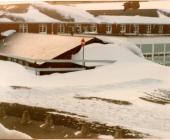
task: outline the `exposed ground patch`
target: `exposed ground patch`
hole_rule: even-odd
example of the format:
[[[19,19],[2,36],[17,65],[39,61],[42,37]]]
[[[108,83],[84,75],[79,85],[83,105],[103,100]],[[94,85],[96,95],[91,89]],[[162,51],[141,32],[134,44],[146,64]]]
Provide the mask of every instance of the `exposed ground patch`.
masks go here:
[[[147,101],[153,103],[162,104],[163,105],[170,104],[170,91],[162,89],[157,89],[159,90],[155,90],[149,93],[150,92],[145,92],[145,96],[143,97],[138,97],[141,99],[145,101]]]
[[[17,90],[21,89],[30,90],[31,88],[30,87],[20,86],[10,86],[11,88],[16,90],[19,89]]]
[[[132,105],[132,103],[129,103],[131,102],[120,100],[110,99],[95,97],[83,97],[78,96],[74,97],[74,98],[82,100],[94,100],[92,99],[103,101],[109,103],[120,105]]]
[[[64,112],[60,113],[53,109],[44,108],[29,106],[18,104],[5,103],[1,103],[0,106],[0,122],[10,129],[15,129],[30,135],[31,136],[35,138],[88,138],[97,138],[98,135],[107,135],[118,136],[118,138],[139,138],[148,137],[149,135],[117,126],[107,126],[106,124],[102,124],[98,122],[87,122],[84,117],[75,114],[71,115],[73,113],[69,113],[65,114]],[[48,130],[40,128],[40,125],[44,123],[45,117],[46,119],[49,114],[49,112],[56,112],[56,114],[50,114],[50,123],[54,125],[53,129]],[[25,111],[29,112],[32,121],[30,124],[24,125],[20,123],[21,121],[22,116]],[[83,132],[83,135],[77,135],[75,133],[79,131]],[[2,117],[4,113],[7,117]]]

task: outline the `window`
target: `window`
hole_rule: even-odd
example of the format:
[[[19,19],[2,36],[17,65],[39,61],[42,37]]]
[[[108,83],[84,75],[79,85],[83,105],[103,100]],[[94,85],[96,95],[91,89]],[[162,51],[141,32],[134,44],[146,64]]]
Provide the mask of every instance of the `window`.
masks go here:
[[[139,33],[139,25],[134,25],[134,33],[137,34]]]
[[[164,44],[154,44],[154,61],[160,63],[160,64],[164,62]]]
[[[160,53],[164,52],[164,44],[154,44],[154,53]]]
[[[170,52],[170,44],[166,44],[165,46],[166,48],[165,47],[165,52]]]
[[[106,25],[106,34],[111,34],[112,32],[112,25]]]
[[[161,25],[159,25],[158,33],[161,34],[163,33],[163,26]]]
[[[39,27],[39,33],[47,33],[47,25],[45,24],[40,24]]]
[[[97,33],[97,26],[98,25],[95,24],[91,25],[90,30],[91,28],[91,32]]]
[[[88,28],[88,26],[83,26],[83,32],[85,33],[89,31]]]
[[[126,25],[121,25],[120,28],[120,33],[126,33]]]
[[[76,24],[76,28],[75,29],[77,33],[81,33],[82,32],[81,27],[81,25],[80,24]]]
[[[152,53],[152,44],[142,44],[141,47],[142,53]]]
[[[149,34],[151,34],[151,29],[152,29],[151,25],[147,25],[146,29],[146,33]]]
[[[28,24],[20,24],[19,27],[19,32],[23,33],[28,32]]]
[[[65,28],[64,24],[60,24],[59,27],[59,31],[60,33],[64,33],[65,32]]]
[[[149,60],[153,60],[153,54],[152,53],[153,49],[152,44],[141,44],[141,48],[143,55],[144,53],[145,58]]]

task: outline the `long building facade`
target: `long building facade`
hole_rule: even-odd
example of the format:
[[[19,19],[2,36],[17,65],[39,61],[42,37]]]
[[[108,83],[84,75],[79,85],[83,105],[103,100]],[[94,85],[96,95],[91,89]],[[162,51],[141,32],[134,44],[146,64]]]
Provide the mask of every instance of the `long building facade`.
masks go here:
[[[107,24],[101,23],[103,24],[89,23],[0,23],[0,33],[1,33],[8,30],[16,30],[16,32],[23,33],[35,33],[54,34],[75,34],[73,33],[80,34],[90,34],[103,35],[122,36],[138,36],[157,35],[170,35],[170,23],[168,24],[125,24],[127,23],[119,24]],[[1,39],[3,37],[1,36],[0,36]]]

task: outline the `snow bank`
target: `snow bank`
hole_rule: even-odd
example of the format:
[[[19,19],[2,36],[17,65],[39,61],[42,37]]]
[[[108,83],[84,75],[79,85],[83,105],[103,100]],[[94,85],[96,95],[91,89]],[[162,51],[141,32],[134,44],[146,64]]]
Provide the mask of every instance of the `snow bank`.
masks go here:
[[[120,61],[118,62],[125,61],[133,61],[138,60],[138,57],[143,57],[143,55],[140,49],[138,48],[133,44],[129,43],[129,42],[124,40],[123,42],[123,44],[121,39],[113,39],[109,40],[108,38],[102,38],[98,37],[101,39],[105,42],[110,43],[105,45],[96,43],[91,44],[84,47],[84,56],[85,60],[97,60]],[[83,48],[81,48],[81,50],[76,54],[72,56],[72,59],[75,60],[82,60],[83,58]],[[98,63],[86,62],[86,66],[95,66],[108,64],[110,63]],[[127,58],[121,56],[121,54],[125,54],[125,52],[127,56],[132,56]],[[79,63],[77,64],[81,64],[83,63]]]
[[[97,19],[92,15],[84,10],[74,7],[70,6],[58,5],[52,5],[42,2],[41,3],[37,3],[33,4],[33,6],[38,8],[47,10],[51,10],[56,12],[56,14],[60,14],[62,16],[67,19],[74,19],[75,22],[94,22],[96,23],[100,21]]]
[[[52,87],[60,86],[64,87],[65,85],[69,86],[88,85],[111,84],[129,81],[144,79],[151,79],[168,80],[167,76],[165,76],[165,72],[169,72],[168,68],[152,62],[146,60],[142,57],[142,53],[137,47],[132,44],[131,45],[121,40],[118,41],[115,37],[103,37],[102,40],[109,42],[110,40],[110,44],[103,45],[99,44],[95,44],[89,45],[85,47],[85,51],[86,59],[97,59],[116,60],[116,63],[111,64],[104,67],[100,67],[96,69],[88,71],[83,71],[64,74],[53,74],[49,76],[45,76],[39,77],[27,72],[22,66],[14,63],[0,61],[0,68],[1,66],[0,72],[2,75],[0,80],[0,84],[5,86],[6,85],[25,85],[35,87],[45,85],[43,86]],[[75,57],[73,59],[80,59],[82,54],[81,50]],[[89,82],[89,75],[92,78]],[[78,80],[73,81],[75,78]],[[121,73],[122,77],[119,76]],[[12,73],[14,71],[15,75]]]
[[[9,130],[6,128],[1,124],[0,125],[0,139],[33,139],[31,137],[23,133],[13,130]]]

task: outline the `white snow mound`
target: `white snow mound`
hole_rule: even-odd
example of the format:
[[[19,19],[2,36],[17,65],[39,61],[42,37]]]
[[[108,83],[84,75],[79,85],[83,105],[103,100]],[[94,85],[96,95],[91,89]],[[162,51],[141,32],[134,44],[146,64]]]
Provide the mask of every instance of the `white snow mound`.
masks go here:
[[[0,125],[0,139],[33,139],[31,137],[23,133],[13,130],[9,130],[6,128],[1,124]]]

